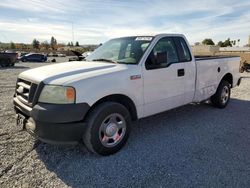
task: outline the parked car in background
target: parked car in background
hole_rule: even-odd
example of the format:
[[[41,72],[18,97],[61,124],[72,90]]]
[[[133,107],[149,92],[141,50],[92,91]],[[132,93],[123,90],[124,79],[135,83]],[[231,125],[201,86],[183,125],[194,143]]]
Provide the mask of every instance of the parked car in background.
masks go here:
[[[27,52],[21,51],[20,51],[16,51],[16,52],[18,55],[18,59],[21,59],[19,58],[25,55],[30,53]]]
[[[13,52],[9,53],[11,52],[3,52],[1,53],[0,54],[0,65],[1,67],[5,67],[14,66],[18,59],[18,54]]]
[[[81,53],[77,51],[71,50],[71,53],[72,51],[75,55],[75,57],[73,57],[69,58],[69,61],[81,61],[85,59],[85,58]]]
[[[59,57],[59,55],[55,53],[50,52],[52,53],[47,54],[47,57]]]
[[[90,55],[91,55],[92,51],[87,51],[85,52],[81,55],[85,58]]]
[[[58,55],[57,53],[58,57],[66,57],[66,54],[59,53]]]
[[[47,57],[53,57],[53,53],[52,52],[48,54],[47,53]]]
[[[22,56],[19,60],[23,62],[28,62],[26,61],[35,62],[43,62],[47,61],[47,56],[43,54],[40,54],[32,53],[30,54],[29,54]]]
[[[30,53],[26,52],[20,52],[19,58],[20,57],[21,57]]]

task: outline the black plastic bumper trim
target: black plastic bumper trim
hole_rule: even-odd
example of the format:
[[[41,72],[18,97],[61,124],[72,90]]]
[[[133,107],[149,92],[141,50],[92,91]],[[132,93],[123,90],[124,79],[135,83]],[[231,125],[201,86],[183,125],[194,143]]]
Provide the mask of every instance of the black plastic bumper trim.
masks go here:
[[[62,123],[77,122],[83,120],[90,107],[87,103],[71,104],[51,104],[37,103],[33,108],[31,112],[31,117],[36,121],[52,123]]]
[[[56,144],[74,144],[81,141],[85,126],[84,119],[90,107],[87,103],[71,104],[48,104],[40,103],[36,104],[33,108],[27,106],[14,97],[14,107],[17,113],[23,114],[26,118],[27,122],[24,128],[33,135],[42,141],[47,143]]]
[[[30,130],[26,128],[27,132],[28,132],[33,136],[42,141],[49,144],[68,144],[76,144],[80,142],[82,138],[84,131],[84,127],[86,126],[84,122],[70,123],[63,124],[51,123],[35,122],[35,128],[34,130]]]

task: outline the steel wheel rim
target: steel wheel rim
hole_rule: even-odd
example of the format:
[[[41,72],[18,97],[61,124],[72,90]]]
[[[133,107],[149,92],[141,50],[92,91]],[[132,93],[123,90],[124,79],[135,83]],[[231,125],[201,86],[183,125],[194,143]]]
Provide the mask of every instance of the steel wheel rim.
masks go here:
[[[225,104],[226,104],[229,98],[229,88],[226,86],[225,86],[222,91],[221,98],[222,103]]]
[[[117,113],[113,113],[105,118],[100,127],[99,132],[99,139],[103,146],[108,147],[113,147],[120,143],[122,140],[126,132],[126,123],[125,118],[121,115]]]

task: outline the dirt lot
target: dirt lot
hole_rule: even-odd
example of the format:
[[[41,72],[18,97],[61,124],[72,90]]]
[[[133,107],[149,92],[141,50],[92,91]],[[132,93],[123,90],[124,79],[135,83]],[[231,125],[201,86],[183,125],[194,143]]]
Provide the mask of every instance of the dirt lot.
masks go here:
[[[241,86],[232,90],[232,99],[227,108],[223,110],[216,109],[207,104],[189,105],[138,121],[133,124],[132,134],[126,146],[117,154],[107,157],[102,157],[89,154],[82,145],[72,147],[52,146],[36,141],[28,134],[15,125],[15,118],[12,106],[12,99],[17,75],[21,72],[30,68],[45,65],[40,63],[21,63],[12,68],[0,69],[0,187],[100,187],[226,187],[250,187],[250,74],[245,73]]]

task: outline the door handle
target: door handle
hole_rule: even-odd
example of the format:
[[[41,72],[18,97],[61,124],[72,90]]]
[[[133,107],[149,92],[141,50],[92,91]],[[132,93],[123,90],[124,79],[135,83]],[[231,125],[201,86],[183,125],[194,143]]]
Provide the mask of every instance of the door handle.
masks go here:
[[[185,70],[183,69],[178,69],[178,77],[183,77],[185,74]]]

